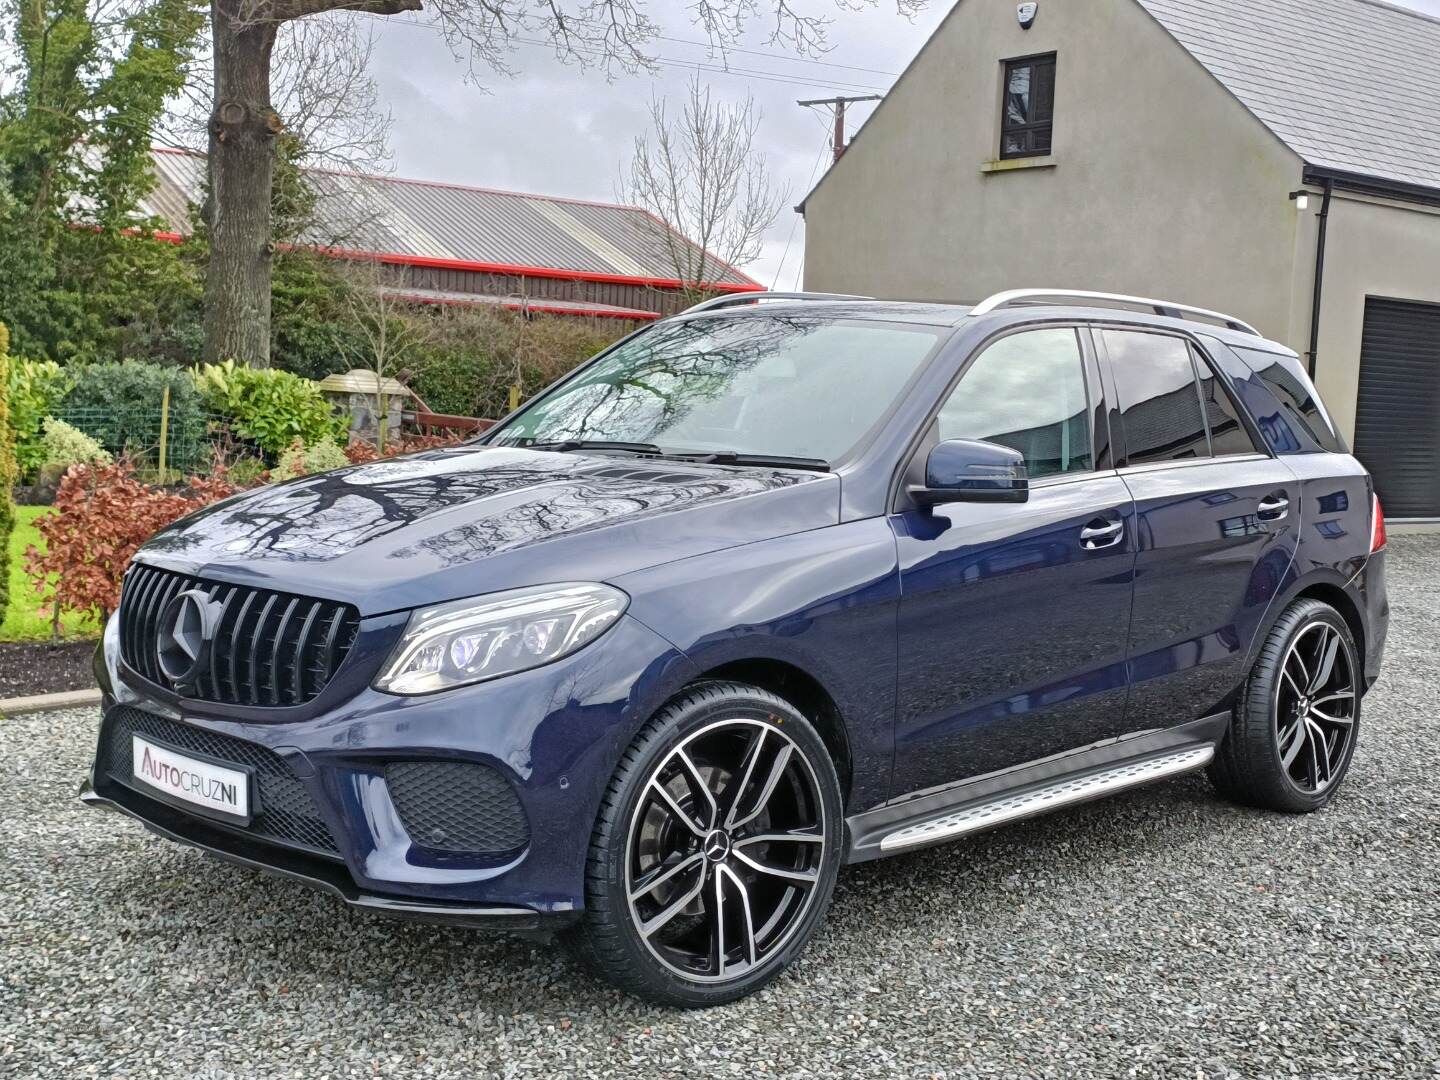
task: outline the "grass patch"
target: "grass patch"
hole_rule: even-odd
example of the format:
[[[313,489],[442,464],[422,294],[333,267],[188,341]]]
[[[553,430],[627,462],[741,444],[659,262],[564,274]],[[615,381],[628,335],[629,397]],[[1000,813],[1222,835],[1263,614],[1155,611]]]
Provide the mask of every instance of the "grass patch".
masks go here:
[[[16,506],[15,511],[15,524],[10,541],[10,604],[0,628],[0,641],[45,641],[51,637],[50,618],[41,612],[41,597],[33,590],[31,580],[24,567],[24,551],[32,544],[44,551],[45,544],[36,526],[37,519],[51,511],[50,507]],[[95,637],[99,632],[91,620],[68,612],[61,619],[61,635],[67,638]]]

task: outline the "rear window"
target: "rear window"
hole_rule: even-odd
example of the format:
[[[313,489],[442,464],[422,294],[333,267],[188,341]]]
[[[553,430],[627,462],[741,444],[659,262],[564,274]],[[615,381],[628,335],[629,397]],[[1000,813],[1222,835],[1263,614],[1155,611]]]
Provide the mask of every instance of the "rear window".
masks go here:
[[[1264,383],[1284,409],[1289,419],[1308,433],[1324,451],[1345,452],[1345,447],[1309,380],[1294,357],[1231,345],[1232,351],[1241,357]]]

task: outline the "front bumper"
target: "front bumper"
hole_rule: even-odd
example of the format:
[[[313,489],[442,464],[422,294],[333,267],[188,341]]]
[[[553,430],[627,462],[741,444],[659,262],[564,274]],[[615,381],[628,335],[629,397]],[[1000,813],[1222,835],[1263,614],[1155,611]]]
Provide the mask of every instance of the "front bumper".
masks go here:
[[[101,782],[107,793],[98,792],[90,779],[83,780],[77,797],[87,806],[116,811],[137,819],[153,834],[200,850],[220,860],[268,872],[338,897],[351,906],[410,920],[546,938],[577,920],[578,912],[543,913],[527,907],[421,901],[368,891],[357,886],[352,876],[338,863],[295,850],[257,841],[210,825],[204,819],[175,810],[118,784]]]
[[[646,718],[691,675],[690,664],[672,646],[633,619],[623,618],[591,647],[548,666],[480,685],[419,698],[402,698],[366,689],[314,716],[292,720],[286,709],[271,710],[268,719],[227,717],[220,706],[166,699],[122,669],[105,664],[106,705],[95,764],[79,795],[83,802],[136,817],[151,831],[231,862],[266,869],[338,896],[352,906],[415,919],[545,936],[577,920],[584,903],[584,870],[598,806],[622,753]],[[251,827],[216,822],[137,783],[116,762],[120,718],[139,713],[243,753],[236,765],[258,757],[285,765],[286,812],[304,801],[303,813],[326,832],[325,843],[301,843],[266,825],[266,806],[280,813],[280,799],[263,799]],[[503,776],[529,823],[523,848],[492,853],[441,850],[408,833],[389,786],[391,765],[418,763],[478,765]],[[169,742],[182,752],[194,752],[194,744]]]

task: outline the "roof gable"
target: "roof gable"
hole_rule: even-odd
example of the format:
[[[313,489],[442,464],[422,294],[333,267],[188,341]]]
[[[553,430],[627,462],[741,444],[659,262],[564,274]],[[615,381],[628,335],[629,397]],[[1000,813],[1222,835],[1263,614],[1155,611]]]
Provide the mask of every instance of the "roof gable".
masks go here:
[[[674,264],[665,254],[661,222],[638,207],[311,168],[304,174],[317,195],[317,222],[303,240],[341,254],[350,253],[442,264],[467,264],[478,270],[536,270],[663,285],[675,278]],[[142,212],[166,220],[176,232],[188,232],[189,206],[201,197],[206,167],[204,155],[156,148],[153,153],[158,184],[142,204]],[[737,269],[722,264],[716,285],[756,289],[758,283]]]
[[[1137,0],[1157,21],[1283,142],[1312,166],[1424,187],[1440,187],[1440,20],[1373,0]]]

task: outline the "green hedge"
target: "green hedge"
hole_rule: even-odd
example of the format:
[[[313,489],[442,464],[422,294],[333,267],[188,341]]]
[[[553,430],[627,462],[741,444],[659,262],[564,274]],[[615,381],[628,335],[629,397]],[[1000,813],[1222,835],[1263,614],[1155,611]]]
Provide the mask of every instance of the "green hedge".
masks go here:
[[[56,411],[56,416],[94,438],[111,454],[152,457],[160,441],[161,414],[165,388],[169,388],[168,438],[171,466],[182,471],[197,467],[208,426],[200,396],[189,373],[181,369],[133,360],[86,365],[75,368],[75,385]]]
[[[17,474],[8,405],[8,393],[0,393],[0,621],[3,621],[9,603],[10,537],[14,524],[14,509],[11,493]],[[9,333],[4,323],[0,323],[0,388],[9,387]]]
[[[327,439],[341,441],[348,429],[348,418],[339,417],[316,383],[286,371],[275,369],[258,369],[228,361],[222,364],[205,365],[194,372],[194,383],[209,411],[232,419],[234,429],[272,455],[282,454],[297,438],[308,447]]]

